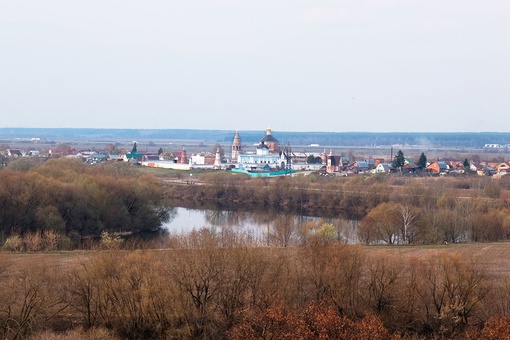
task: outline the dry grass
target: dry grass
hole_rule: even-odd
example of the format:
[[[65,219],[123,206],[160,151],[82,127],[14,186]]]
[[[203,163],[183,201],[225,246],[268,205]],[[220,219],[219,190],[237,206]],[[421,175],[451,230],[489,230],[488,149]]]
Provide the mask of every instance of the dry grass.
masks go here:
[[[506,276],[510,276],[510,242],[496,242],[492,243],[471,243],[440,245],[423,245],[361,246],[369,254],[384,256],[385,255],[401,255],[405,257],[412,258],[425,259],[430,255],[439,253],[454,254],[460,255],[462,259],[470,260],[482,265],[488,270],[489,274]],[[70,251],[38,253],[22,253],[0,252],[0,257],[6,260],[10,263],[9,269],[13,269],[18,266],[23,266],[30,263],[43,263],[48,266],[71,267],[82,262],[87,261],[101,253],[102,251]],[[161,250],[148,250],[148,252],[155,252],[162,254],[176,251],[169,249],[163,249]],[[270,250],[279,252],[293,250],[275,249]]]
[[[98,252],[92,251],[73,251],[51,252],[35,252],[31,253],[25,252],[4,252],[0,252],[0,258],[9,263],[9,270],[16,270],[20,268],[24,268],[28,265],[33,264],[43,264],[48,267],[70,268],[81,262],[89,260],[91,256],[95,256]]]
[[[398,254],[407,257],[414,257],[419,259],[423,259],[432,254],[443,253],[456,254],[460,255],[462,259],[471,260],[481,265],[488,270],[489,275],[498,275],[510,277],[510,242],[496,242],[494,243],[471,243],[459,244],[437,245],[409,246],[368,246],[364,248],[371,254],[383,256],[387,254]]]

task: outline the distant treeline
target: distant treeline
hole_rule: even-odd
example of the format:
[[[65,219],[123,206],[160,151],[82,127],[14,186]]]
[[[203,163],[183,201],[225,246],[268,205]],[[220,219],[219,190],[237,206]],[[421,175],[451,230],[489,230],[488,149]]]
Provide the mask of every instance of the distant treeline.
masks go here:
[[[273,135],[284,145],[301,145],[318,144],[322,146],[385,146],[396,145],[434,147],[471,148],[481,148],[486,144],[510,144],[510,133],[482,132],[431,132],[425,133],[409,132],[293,132],[279,131],[275,128]],[[41,140],[59,140],[63,139],[78,140],[91,140],[95,139],[108,140],[156,140],[160,139],[171,140],[186,140],[209,141],[224,143],[230,143],[234,136],[234,131],[224,130],[170,129],[120,129],[66,128],[0,128],[0,140],[7,142],[16,138],[41,138]],[[256,143],[264,136],[265,131],[241,131],[239,133],[243,143]]]

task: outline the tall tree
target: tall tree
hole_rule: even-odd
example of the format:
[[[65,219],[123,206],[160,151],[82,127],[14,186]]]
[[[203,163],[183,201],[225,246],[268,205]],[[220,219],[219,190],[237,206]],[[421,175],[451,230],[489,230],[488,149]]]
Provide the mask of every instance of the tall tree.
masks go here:
[[[417,232],[416,228],[417,220],[417,215],[414,209],[408,205],[400,204],[399,209],[399,223],[400,231],[401,235],[400,236],[399,243],[407,244],[411,244],[415,240]]]
[[[463,165],[465,173],[469,173],[470,171],[470,163],[466,157],[463,163]]]
[[[111,143],[106,145],[105,150],[108,154],[112,155],[119,154],[121,152],[118,147],[118,143]]]
[[[397,203],[385,202],[379,205],[370,211],[360,222],[358,230],[360,239],[362,239],[366,244],[375,243],[382,241],[388,244],[393,244],[399,241],[400,237],[400,226],[402,217],[401,216],[400,207]]]
[[[307,158],[307,163],[310,164],[314,164],[316,163],[316,159],[313,155],[309,155]]]
[[[404,165],[405,160],[403,152],[400,149],[397,154],[394,158],[393,163],[393,167],[399,169],[403,167]]]
[[[421,154],[417,164],[420,168],[422,170],[426,168],[427,166],[427,159],[426,155],[422,152],[422,154]]]

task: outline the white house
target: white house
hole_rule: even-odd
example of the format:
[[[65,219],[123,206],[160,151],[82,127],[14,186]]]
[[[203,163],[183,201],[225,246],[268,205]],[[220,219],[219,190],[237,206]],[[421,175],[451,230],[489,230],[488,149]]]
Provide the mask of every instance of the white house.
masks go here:
[[[386,163],[379,163],[375,169],[375,173],[389,173],[391,168],[390,164]]]

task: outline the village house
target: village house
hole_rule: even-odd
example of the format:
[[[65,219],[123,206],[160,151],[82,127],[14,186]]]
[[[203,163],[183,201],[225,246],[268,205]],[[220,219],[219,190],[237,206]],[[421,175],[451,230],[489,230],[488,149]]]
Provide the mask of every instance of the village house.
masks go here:
[[[7,149],[6,151],[6,155],[10,157],[22,157],[23,155],[22,151],[18,149]]]
[[[192,166],[193,165],[213,165],[215,162],[216,154],[214,154],[210,152],[199,152],[201,153],[192,154],[191,159]]]
[[[141,161],[143,162],[156,161],[157,161],[161,160],[160,156],[156,154],[144,154],[142,157]]]
[[[376,173],[390,173],[391,169],[391,165],[388,163],[379,163],[376,167],[374,171]]]
[[[449,167],[448,166],[445,162],[441,161],[436,161],[427,166],[426,171],[433,174],[437,174],[446,173],[449,171]]]
[[[505,175],[509,173],[510,172],[510,168],[509,164],[505,163],[501,162],[503,163],[499,163],[496,167],[497,172],[500,174],[505,174]]]
[[[356,161],[349,165],[349,170],[350,170],[356,173],[364,173],[368,171],[369,169],[369,163],[366,161]]]

